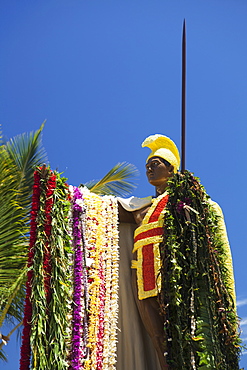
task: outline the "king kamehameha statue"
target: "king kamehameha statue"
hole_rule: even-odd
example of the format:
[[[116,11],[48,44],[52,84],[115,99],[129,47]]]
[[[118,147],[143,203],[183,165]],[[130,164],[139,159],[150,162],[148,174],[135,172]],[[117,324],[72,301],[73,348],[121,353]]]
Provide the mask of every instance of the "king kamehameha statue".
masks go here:
[[[238,358],[239,346],[235,291],[231,254],[221,210],[219,206],[211,200],[198,180],[190,172],[179,173],[180,157],[176,146],[173,141],[162,135],[152,135],[141,144],[150,148],[151,152],[146,161],[146,172],[149,182],[156,187],[156,198],[146,198],[142,200],[138,198],[120,199],[120,220],[134,222],[139,226],[135,229],[133,251],[135,259],[132,263],[133,273],[133,292],[141,320],[152,341],[151,347],[155,348],[159,361],[157,361],[148,346],[143,350],[143,337],[141,344],[137,337],[132,342],[124,323],[121,328],[120,345],[123,352],[125,347],[125,367],[117,365],[118,369],[189,369],[238,369]],[[122,315],[127,314],[130,321],[129,330],[137,325],[132,320],[130,296],[126,294],[125,306],[121,309]],[[131,357],[136,349],[140,356],[149,357],[143,361],[149,365],[144,365],[136,353],[131,364]],[[120,247],[120,254],[127,243]],[[121,285],[120,287],[120,303],[121,301]],[[128,345],[132,351],[127,351]]]

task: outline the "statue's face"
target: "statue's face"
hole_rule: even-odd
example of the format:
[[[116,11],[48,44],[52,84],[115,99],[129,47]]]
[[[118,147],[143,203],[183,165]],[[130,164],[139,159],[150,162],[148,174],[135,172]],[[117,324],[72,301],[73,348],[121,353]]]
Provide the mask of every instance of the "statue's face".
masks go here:
[[[165,164],[160,157],[151,157],[146,164],[146,173],[149,183],[157,187],[157,186],[161,186],[166,183],[169,177],[173,176],[173,171],[174,169],[172,165],[166,166]]]

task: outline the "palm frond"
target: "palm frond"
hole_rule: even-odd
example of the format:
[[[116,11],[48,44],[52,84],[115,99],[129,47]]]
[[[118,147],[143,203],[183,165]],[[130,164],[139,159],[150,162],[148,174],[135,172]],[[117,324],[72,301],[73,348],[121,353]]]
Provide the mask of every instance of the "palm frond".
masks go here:
[[[23,196],[21,192],[16,190],[19,185],[19,174],[13,161],[9,156],[4,146],[0,146],[0,151],[0,305],[1,317],[9,315],[21,320],[21,314],[23,295],[23,290],[20,289],[20,284],[16,285],[26,265],[27,239],[28,227],[28,211],[23,204]],[[9,309],[6,312],[6,303]]]
[[[29,214],[33,181],[33,174],[37,165],[41,165],[46,159],[45,153],[41,143],[41,135],[44,124],[42,124],[40,128],[35,132],[19,135],[5,143],[0,142],[0,313],[0,322],[9,323],[13,324],[22,320],[24,293],[25,289],[27,252],[28,246],[29,218]],[[0,359],[5,359],[4,352],[0,349]]]
[[[128,196],[136,187],[136,185],[133,181],[133,178],[138,176],[139,173],[136,167],[132,164],[127,163],[125,162],[116,164],[101,180],[95,180],[88,182],[84,185],[90,189],[90,191],[100,195]]]
[[[26,279],[26,275],[27,271],[25,266],[20,272],[19,277],[15,279],[13,283],[9,288],[6,283],[6,287],[1,287],[0,291],[1,297],[0,306],[1,310],[0,317],[0,328],[4,321],[9,322],[13,322],[15,318],[16,320],[20,321],[22,320],[22,316],[23,302],[25,294],[24,293],[24,289],[21,288]]]
[[[37,131],[33,132],[20,134],[9,140],[6,144],[6,149],[10,157],[14,162],[19,171],[20,177],[20,182],[24,181],[29,190],[29,194],[32,189],[33,178],[33,174],[36,167],[42,164],[47,161],[47,157],[44,149],[41,143],[41,137],[44,124],[43,122],[41,126]]]
[[[2,360],[6,362],[7,362],[7,358],[4,351],[1,349],[0,352],[0,360]]]
[[[19,185],[19,175],[15,165],[13,161],[9,156],[7,152],[2,145],[0,148],[0,219],[0,246],[2,252],[8,251],[8,250],[16,239],[25,233],[28,229],[23,230],[23,226],[25,225],[25,219],[27,216],[27,212],[24,208],[21,202],[22,199],[20,191],[17,190]],[[17,200],[17,194],[19,195]]]

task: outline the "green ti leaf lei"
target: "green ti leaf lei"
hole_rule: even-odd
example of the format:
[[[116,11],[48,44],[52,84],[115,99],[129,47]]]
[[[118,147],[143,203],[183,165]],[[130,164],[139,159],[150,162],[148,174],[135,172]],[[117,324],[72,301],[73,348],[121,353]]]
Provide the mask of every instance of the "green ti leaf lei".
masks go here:
[[[68,186],[63,178],[56,172],[52,172],[48,169],[37,169],[40,174],[41,183],[40,208],[37,220],[37,238],[35,249],[33,264],[33,269],[34,275],[32,285],[32,301],[33,317],[31,333],[32,363],[31,369],[47,370],[52,368],[54,370],[63,370],[68,368],[68,352],[69,340],[67,332],[68,328],[68,301],[69,303],[72,288],[70,278],[70,236],[68,236],[70,203],[68,199]],[[50,211],[51,231],[48,238],[45,232],[47,221],[45,216],[45,212],[47,199],[47,186],[49,179],[52,174],[56,179],[56,185],[53,190],[52,197],[52,206]],[[44,271],[45,255],[49,249],[49,259],[48,263],[50,267],[49,277],[49,300],[45,287],[45,269]]]
[[[164,224],[164,240],[160,247],[161,253],[161,264],[162,289],[159,299],[161,311],[165,318],[165,335],[167,343],[167,361],[171,369],[184,370],[202,370],[206,369],[233,370],[239,369],[240,340],[238,330],[238,320],[233,301],[226,287],[226,272],[223,263],[222,243],[217,235],[217,217],[210,204],[209,197],[200,183],[190,172],[186,171],[182,174],[178,173],[172,178],[168,187],[169,199],[166,209]]]

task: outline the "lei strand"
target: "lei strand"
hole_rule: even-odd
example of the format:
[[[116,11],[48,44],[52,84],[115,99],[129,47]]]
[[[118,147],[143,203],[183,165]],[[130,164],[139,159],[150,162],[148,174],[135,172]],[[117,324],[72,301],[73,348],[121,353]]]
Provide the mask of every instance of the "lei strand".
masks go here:
[[[88,244],[91,244],[91,257],[94,261],[90,274],[91,281],[89,289],[90,301],[90,312],[88,334],[88,344],[90,351],[90,362],[85,364],[85,370],[90,363],[90,365],[92,370],[97,369],[97,334],[99,326],[99,311],[100,301],[99,297],[100,285],[99,271],[100,261],[100,255],[102,251],[103,240],[104,230],[102,226],[104,221],[101,214],[102,199],[99,196],[91,194],[90,200],[91,206],[89,209],[89,215],[87,221],[93,221],[94,225],[89,223],[89,230],[94,231],[96,233],[91,235],[91,239]],[[89,216],[91,211],[91,217]]]
[[[88,346],[88,318],[89,304],[88,283],[89,285],[88,278],[88,272],[87,261],[90,261],[87,257],[87,253],[86,236],[85,238],[86,232],[86,213],[87,213],[85,201],[84,201],[82,189],[79,188],[80,193],[81,192],[83,200],[83,207],[85,208],[85,212],[81,213],[81,228],[82,242],[83,262],[82,266],[83,270],[83,295],[81,298],[82,304],[84,308],[83,323],[83,339],[82,343],[83,359],[83,364],[86,358],[87,360],[89,353]]]
[[[111,203],[109,198],[104,197],[105,199],[105,210],[107,215],[107,219],[105,227],[106,227],[105,231],[107,236],[106,246],[105,255],[106,253],[105,260],[105,270],[106,268],[105,277],[105,309],[104,332],[104,336],[103,359],[103,370],[109,369],[109,364],[110,342],[110,332],[111,328],[110,324],[111,318],[111,290],[112,268],[111,270],[112,262],[112,209],[110,205]]]
[[[70,259],[71,251],[70,242],[69,217],[70,204],[68,190],[68,186],[65,178],[61,178],[56,172],[56,187],[53,194],[53,206],[51,212],[52,225],[50,238],[51,244],[50,251],[51,273],[50,288],[51,298],[49,306],[49,363],[49,368],[59,370],[63,370],[67,369],[69,365],[68,358],[68,351],[71,347],[67,333],[68,323],[67,318],[69,313],[71,313],[71,304],[69,299],[69,295],[72,285],[69,277],[70,267]]]
[[[116,361],[116,343],[118,300],[117,290],[118,288],[118,254],[117,201],[112,197],[100,197],[83,188],[83,194],[86,204],[87,213],[86,216],[86,242],[88,249],[89,271],[89,313],[88,344],[90,352],[90,357],[84,362],[85,369],[114,369]]]
[[[165,328],[168,350],[168,362],[173,368],[194,369],[201,369],[205,367],[228,370],[238,369],[239,340],[236,334],[236,313],[225,287],[224,274],[224,268],[219,259],[220,255],[225,256],[220,241],[215,237],[217,228],[217,220],[209,206],[208,197],[204,189],[187,170],[183,175],[176,174],[169,184],[169,200],[165,216],[165,235],[164,242],[161,246],[162,266],[162,277],[161,308],[165,316]],[[189,212],[189,217],[185,214]]]
[[[36,241],[37,219],[40,203],[39,204],[40,190],[40,178],[39,174],[36,170],[34,173],[34,180],[32,200],[31,218],[30,227],[30,238],[29,247],[28,262],[27,267],[28,267],[26,287],[26,296],[25,301],[24,312],[22,342],[20,360],[20,370],[29,370],[31,353],[30,338],[32,311],[31,297],[32,287],[31,287],[33,275],[33,270],[31,269],[33,262],[34,250],[34,246]]]
[[[86,216],[84,220],[83,227],[83,232],[85,227],[84,241],[84,245],[87,246],[87,255],[85,256],[86,260],[90,260],[91,255],[90,254],[90,250],[92,247],[89,242],[89,235],[90,231],[88,225],[88,220],[89,216],[88,215],[89,211],[88,208],[90,204],[90,201],[88,204],[87,200],[89,195],[89,192],[87,188],[82,188],[82,190],[83,198],[85,202],[86,212]],[[88,345],[89,341],[89,318],[88,316],[87,329],[87,348],[88,350],[87,355],[85,359],[84,366],[85,370],[86,368],[90,369],[90,349]],[[89,263],[88,270],[88,279],[86,283],[87,288],[88,299],[87,303],[88,305],[88,312],[90,312],[90,288],[91,278],[90,274],[91,266]]]
[[[54,190],[56,186],[56,175],[52,174],[47,181],[47,185],[45,197],[45,220],[44,229],[45,237],[46,241],[44,249],[44,258],[43,262],[44,274],[44,285],[47,303],[48,308],[51,298],[51,289],[50,285],[51,275],[51,260],[50,262],[51,255],[51,250],[50,239],[52,226],[51,225],[52,218],[51,213],[52,208],[53,204],[53,196]]]
[[[78,200],[80,201],[82,198],[80,191],[74,186],[73,206],[73,236],[74,258],[74,299],[73,320],[72,343],[72,351],[71,368],[74,370],[80,369],[80,362],[82,353],[81,348],[81,336],[83,331],[82,322],[82,314],[81,295],[83,290],[82,265],[83,256],[82,258],[81,237],[80,214],[83,210],[80,204],[78,204]]]
[[[45,370],[49,367],[51,346],[49,340],[49,309],[48,305],[51,297],[50,294],[50,275],[51,277],[50,255],[51,216],[50,213],[52,209],[53,199],[53,194],[55,189],[54,176],[49,169],[43,167],[38,169],[40,176],[40,209],[39,218],[37,226],[37,237],[35,247],[35,252],[33,260],[34,277],[33,278],[33,319],[31,333],[31,340],[33,368],[40,370]]]
[[[215,304],[210,307],[213,313],[213,316],[217,319],[215,327],[217,329],[216,334],[220,338],[218,347],[221,355],[218,361],[222,367],[224,365],[226,369],[238,369],[238,364],[240,341],[238,335],[238,321],[234,305],[228,291],[224,274],[224,257],[222,262],[222,256],[224,256],[224,251],[222,244],[217,238],[217,233],[212,231],[212,226],[214,229],[217,224],[217,220],[213,214],[209,206],[206,210],[209,218],[212,213],[213,224],[211,227],[206,224],[208,251],[208,269],[210,269],[212,273],[208,277],[208,283],[214,292],[215,298]]]
[[[220,238],[218,228],[218,216],[213,212],[212,203],[205,202],[201,214],[203,215],[206,238],[205,239],[205,247],[198,250],[200,254],[198,260],[198,267],[200,271],[204,271],[204,283],[199,279],[199,294],[200,301],[203,302],[204,298],[205,305],[201,304],[198,311],[198,316],[203,319],[208,317],[208,322],[210,322],[212,334],[211,333],[214,350],[214,359],[217,367],[231,370],[239,368],[238,362],[239,354],[239,341],[237,329],[237,318],[235,308],[227,288],[227,280],[225,274],[226,271],[224,261],[225,255],[225,251],[223,246],[223,242]],[[210,345],[206,339],[207,331],[204,332],[200,323],[198,323],[197,333],[204,333],[204,343],[202,343],[202,351],[198,351],[199,361],[199,365],[204,364],[205,360],[205,346],[210,352]],[[190,178],[195,187],[200,187],[199,183],[194,178]],[[203,294],[205,287],[205,282],[209,288],[209,295],[205,292],[203,298]],[[205,190],[201,187],[202,198],[206,195]],[[211,293],[212,300],[209,298]]]
[[[100,265],[99,276],[101,281],[100,286],[99,299],[100,303],[99,312],[99,324],[98,337],[97,360],[97,369],[102,370],[104,366],[105,354],[105,348],[109,347],[109,333],[107,333],[107,324],[109,324],[109,317],[110,293],[109,274],[111,277],[111,254],[108,252],[111,252],[111,246],[110,239],[111,235],[109,231],[109,225],[111,225],[111,209],[109,206],[109,197],[105,196],[102,199],[102,208],[101,212],[102,220],[102,227],[104,231],[104,235],[102,238],[102,248],[100,260]]]
[[[67,367],[71,368],[71,362],[72,344],[73,322],[73,280],[74,262],[73,239],[73,212],[72,208],[73,196],[73,186],[69,185],[68,199],[70,203],[70,206],[68,210],[68,229],[66,230],[68,234],[70,250],[68,253],[68,282],[69,288],[67,300],[67,307],[66,320],[67,324],[66,329],[66,339],[65,343],[66,347],[66,355]]]
[[[99,294],[99,326],[97,336],[97,345],[96,358],[97,370],[102,370],[103,366],[103,358],[104,338],[105,340],[104,333],[104,322],[105,294],[105,289],[106,291],[105,282],[105,262],[103,256],[103,252],[100,257],[99,266],[99,277],[100,281]]]
[[[112,270],[111,279],[111,322],[110,343],[109,366],[109,370],[112,370],[116,368],[116,361],[117,339],[117,329],[118,307],[118,292],[119,270],[119,260],[118,229],[118,206],[116,198],[111,197],[112,216],[112,220],[111,224],[112,228],[111,249],[111,266]]]

